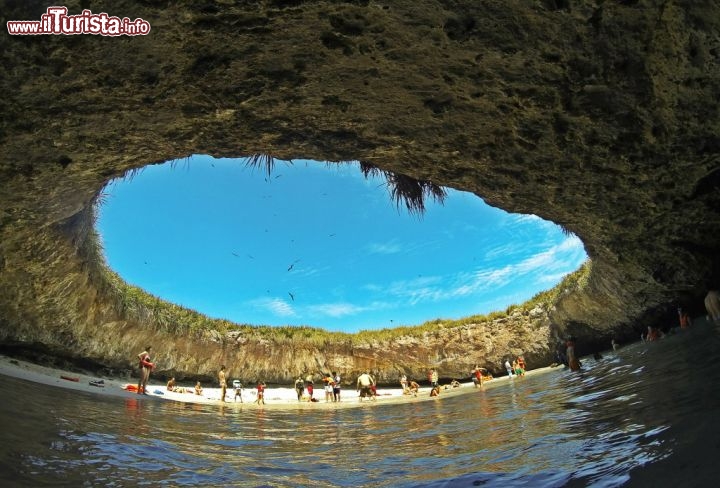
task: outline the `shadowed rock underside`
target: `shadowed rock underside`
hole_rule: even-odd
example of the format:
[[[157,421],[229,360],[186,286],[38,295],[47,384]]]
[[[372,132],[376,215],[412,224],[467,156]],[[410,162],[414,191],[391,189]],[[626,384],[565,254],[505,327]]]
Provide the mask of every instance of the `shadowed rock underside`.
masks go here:
[[[505,354],[523,352],[538,363],[550,363],[555,338],[572,332],[583,343],[606,342],[611,335],[636,338],[640,327],[653,323],[667,326],[678,304],[700,315],[707,286],[718,286],[720,230],[720,128],[717,102],[720,98],[720,4],[711,0],[606,2],[544,0],[372,1],[322,2],[295,0],[173,2],[79,0],[64,2],[72,15],[85,8],[132,19],[141,17],[152,25],[150,35],[133,37],[0,35],[2,66],[0,108],[0,340],[8,348],[21,348],[122,369],[147,342],[165,357],[164,371],[184,375],[211,375],[221,361],[249,376],[281,381],[305,370],[333,367],[349,375],[367,367],[389,381],[401,370],[417,376],[434,364],[447,377],[463,374],[477,362],[496,369]],[[497,344],[503,323],[487,323],[389,343],[295,347],[243,337],[178,337],[122,316],[87,247],[92,245],[92,204],[106,183],[132,169],[200,153],[226,158],[264,154],[283,159],[355,160],[414,179],[471,192],[506,211],[537,214],[580,236],[593,263],[588,283],[522,323],[533,323],[532,334],[514,332]],[[39,20],[46,4],[5,0],[1,20]]]

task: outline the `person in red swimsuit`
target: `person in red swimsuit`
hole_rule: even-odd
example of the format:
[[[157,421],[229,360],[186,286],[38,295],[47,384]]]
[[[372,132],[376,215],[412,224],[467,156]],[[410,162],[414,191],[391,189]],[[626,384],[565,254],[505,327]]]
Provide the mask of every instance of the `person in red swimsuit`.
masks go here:
[[[482,387],[483,383],[482,375],[482,371],[480,367],[476,366],[474,370],[473,371],[474,376],[473,381],[475,387]]]
[[[264,397],[264,391],[266,387],[265,383],[263,381],[259,381],[257,387],[257,398],[255,403],[260,404],[265,404]]]

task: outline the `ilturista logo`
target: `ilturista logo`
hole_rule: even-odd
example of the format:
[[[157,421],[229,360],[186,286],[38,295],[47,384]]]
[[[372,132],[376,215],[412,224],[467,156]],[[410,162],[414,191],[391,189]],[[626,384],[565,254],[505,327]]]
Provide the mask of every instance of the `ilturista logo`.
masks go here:
[[[141,18],[132,20],[126,17],[122,18],[111,16],[104,12],[96,14],[87,9],[83,10],[81,14],[69,15],[67,7],[55,6],[48,8],[39,21],[7,21],[7,27],[9,35],[78,35],[85,34],[107,36],[133,36],[149,34],[151,27],[149,23]]]

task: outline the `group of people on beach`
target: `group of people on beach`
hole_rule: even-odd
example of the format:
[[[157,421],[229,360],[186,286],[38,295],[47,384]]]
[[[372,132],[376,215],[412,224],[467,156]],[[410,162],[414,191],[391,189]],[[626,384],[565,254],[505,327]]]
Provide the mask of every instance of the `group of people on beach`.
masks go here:
[[[512,365],[509,360],[510,359],[505,359],[504,366],[510,378],[517,377],[525,377],[526,366],[525,361],[523,356],[519,356],[513,360]]]
[[[400,384],[402,389],[403,395],[412,395],[416,397],[418,393],[420,386],[417,382],[413,380],[409,380],[405,374],[402,374],[400,378]]]
[[[341,377],[334,371],[331,373],[321,373],[321,379],[326,402],[339,402],[341,394]],[[298,376],[294,383],[294,388],[296,392],[298,401],[316,402],[320,401],[314,397],[314,380],[312,374],[307,374],[304,379],[302,375]]]
[[[359,394],[359,400],[374,400],[378,397],[376,380],[367,370],[358,376],[356,383],[356,390]],[[340,402],[341,384],[341,377],[334,371],[328,374],[321,373],[326,402]],[[293,384],[299,401],[318,402],[314,395],[314,382],[312,373],[304,377],[300,374]],[[151,346],[147,346],[143,352],[138,355],[140,363],[140,380],[138,386],[138,393],[144,393],[146,388],[150,373],[155,366],[150,360],[150,354]],[[201,382],[197,381],[194,390],[177,385],[175,377],[171,377],[166,386],[167,391],[179,393],[193,393],[199,396],[203,396],[203,390]],[[411,395],[417,398],[420,388],[419,383],[402,374],[399,380],[403,395]],[[218,382],[220,389],[220,401],[226,402],[228,383],[226,365],[221,365],[218,374]],[[486,369],[476,366],[471,373],[475,386],[482,386],[483,382],[493,378]],[[428,381],[431,387],[430,396],[435,397],[440,395],[441,388],[439,384],[437,371],[432,367],[428,373]],[[235,391],[234,400],[243,403],[242,395],[244,387],[240,380],[234,380],[232,385]],[[256,387],[257,391],[255,403],[264,404],[264,393],[266,386],[263,381],[259,381]],[[449,385],[445,385],[445,389],[460,387],[460,382],[453,379]]]
[[[571,336],[558,346],[555,353],[556,361],[565,365],[575,372],[582,366],[575,352],[576,339]],[[140,374],[137,389],[137,394],[147,394],[146,390],[150,375],[155,366],[150,357],[152,347],[148,345],[138,356]],[[341,377],[335,372],[321,374],[326,402],[340,402]],[[315,402],[313,375],[307,375],[304,379],[301,374],[296,380],[294,385],[299,401]],[[366,370],[357,379],[356,388],[362,400],[366,398],[373,399],[378,395],[376,381]],[[709,290],[704,301],[708,315],[708,319],[716,324],[720,323],[720,292],[716,290]],[[518,356],[512,363],[506,358],[504,365],[510,377],[523,377],[527,368],[523,356]],[[400,384],[404,395],[417,396],[420,386],[416,381],[410,380],[403,374],[400,378]],[[226,368],[223,364],[218,373],[218,381],[221,391],[221,401],[225,401],[228,386]],[[428,373],[428,381],[431,387],[431,396],[439,396],[438,372],[432,367]],[[475,387],[481,387],[488,370],[476,366],[471,373],[471,378]],[[641,341],[654,341],[662,338],[663,332],[656,327],[648,326],[647,334],[641,334]],[[692,320],[685,310],[678,308],[678,317],[681,330],[690,327]],[[167,382],[167,390],[184,393],[193,393],[190,389],[177,386],[174,377]],[[266,386],[263,381],[258,381],[256,403],[264,404],[264,393]],[[242,403],[243,385],[238,379],[233,384],[235,391],[235,402],[239,398]],[[203,395],[202,385],[199,380],[193,389],[196,395]],[[619,344],[612,338],[612,347],[615,351]],[[453,381],[459,387],[459,382]],[[451,383],[450,387],[457,386]]]

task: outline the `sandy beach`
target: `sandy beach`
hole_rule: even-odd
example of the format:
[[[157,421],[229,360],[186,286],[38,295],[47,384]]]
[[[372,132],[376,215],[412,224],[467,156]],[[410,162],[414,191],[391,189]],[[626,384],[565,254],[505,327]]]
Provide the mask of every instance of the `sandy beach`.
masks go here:
[[[448,397],[466,394],[478,394],[489,389],[506,385],[513,381],[523,381],[523,378],[510,378],[503,376],[485,382],[481,388],[475,387],[471,381],[461,382],[461,386],[453,388],[441,383],[441,394],[437,397],[430,397],[431,388],[427,386],[421,387],[417,395],[403,395],[402,388],[377,388],[377,396],[374,400],[366,399],[361,400],[353,385],[343,385],[340,402],[326,402],[321,382],[316,385],[313,396],[318,402],[303,401],[299,402],[293,386],[265,388],[265,405],[255,403],[257,392],[254,386],[242,389],[242,402],[234,400],[235,391],[232,387],[232,377],[229,379],[225,405],[237,408],[300,409],[350,408],[354,407],[426,401],[440,401]],[[127,391],[124,387],[129,384],[137,384],[137,378],[131,380],[92,376],[51,368],[0,355],[0,374],[41,384],[94,394],[138,399],[138,394],[133,391]],[[142,399],[220,405],[220,387],[203,385],[203,395],[167,391],[165,383],[154,382],[151,377],[148,387],[148,393]],[[526,372],[526,377],[539,375],[563,368],[553,367],[543,367]]]

